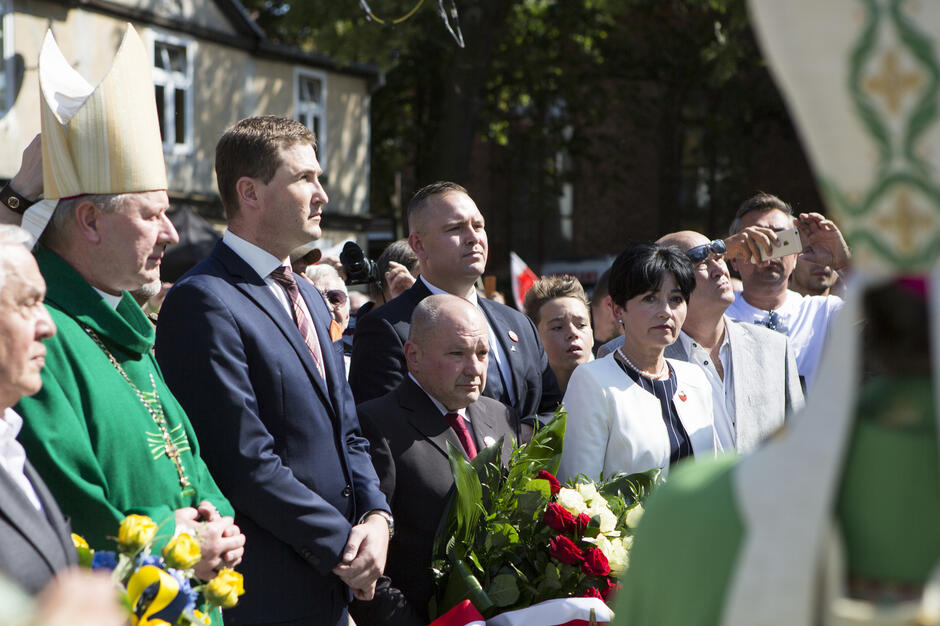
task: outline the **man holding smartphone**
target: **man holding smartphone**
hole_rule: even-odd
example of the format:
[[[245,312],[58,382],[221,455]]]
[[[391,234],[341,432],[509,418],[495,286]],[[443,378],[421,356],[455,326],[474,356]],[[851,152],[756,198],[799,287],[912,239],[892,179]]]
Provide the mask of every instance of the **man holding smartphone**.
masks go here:
[[[795,242],[785,232],[797,228],[804,243],[811,244],[812,251],[803,253],[809,260],[831,266],[837,270],[847,267],[850,255],[847,245],[835,224],[817,213],[804,213],[795,218],[789,205],[773,194],[759,193],[744,202],[736,213],[730,229],[731,236],[744,232],[770,239],[770,254],[745,256],[737,255],[731,259],[731,264],[741,277],[743,288],[727,311],[728,316],[736,320],[760,324],[789,336],[796,358],[797,368],[808,392],[814,378],[830,323],[842,307],[843,301],[835,296],[805,296],[788,289],[788,281],[796,265],[798,253],[774,254],[774,250],[782,250],[786,241]],[[762,240],[757,247],[767,249],[767,242]],[[798,247],[790,242],[789,247]]]

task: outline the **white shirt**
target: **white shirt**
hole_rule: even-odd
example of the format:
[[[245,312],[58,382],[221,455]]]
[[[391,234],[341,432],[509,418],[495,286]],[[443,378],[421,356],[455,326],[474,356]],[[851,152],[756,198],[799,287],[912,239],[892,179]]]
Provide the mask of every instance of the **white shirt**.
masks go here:
[[[118,307],[122,299],[123,295],[119,296],[113,295],[99,289],[95,287],[92,288],[114,309]]]
[[[42,511],[41,503],[32,484],[26,476],[24,472],[26,457],[25,450],[16,438],[22,428],[23,420],[12,408],[7,408],[0,418],[0,465],[20,488],[36,509]]]
[[[726,329],[723,341],[719,349],[719,357],[724,373],[724,380],[719,374],[710,353],[684,332],[680,332],[679,340],[691,363],[698,365],[704,372],[712,390],[714,422],[715,431],[722,448],[726,450],[734,450],[736,446],[736,431],[735,408],[730,342]]]
[[[271,272],[284,265],[291,267],[288,259],[280,260],[261,248],[241,238],[227,229],[223,234],[222,241],[254,270],[263,280],[269,290],[281,304],[292,321],[294,319],[293,308],[284,288],[270,276]],[[302,297],[300,303],[309,320],[313,319]],[[316,333],[315,327],[311,326]]]
[[[831,322],[837,316],[843,305],[843,300],[836,296],[804,296],[788,289],[786,302],[776,311],[779,315],[778,330],[788,335],[795,357],[798,373],[804,378],[806,389],[808,394],[813,382]],[[745,301],[742,294],[738,293],[735,300],[726,312],[727,316],[739,321],[765,325],[769,317],[769,311],[756,308]]]
[[[513,387],[513,376],[508,364],[508,360],[502,349],[501,345],[496,338],[496,334],[489,321],[485,313],[480,306],[477,295],[475,290],[471,290],[471,296],[466,298],[469,302],[479,309],[487,326],[489,335],[490,353],[495,359],[504,383],[503,385],[510,400],[510,404],[516,404],[515,391]],[[433,285],[420,274],[419,278],[432,293],[436,295],[445,294],[453,295]]]

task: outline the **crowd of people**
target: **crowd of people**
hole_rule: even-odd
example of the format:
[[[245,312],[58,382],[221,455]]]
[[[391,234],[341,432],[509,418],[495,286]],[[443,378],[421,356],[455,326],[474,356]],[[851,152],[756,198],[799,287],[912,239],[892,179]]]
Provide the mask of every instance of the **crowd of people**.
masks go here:
[[[432,183],[415,192],[407,208],[409,236],[383,253],[370,305],[356,304],[337,270],[311,253],[328,199],[312,133],[298,122],[274,116],[245,118],[227,130],[216,146],[215,171],[228,228],[210,255],[171,287],[154,324],[131,294],[157,284],[163,251],[179,239],[166,214],[169,205],[160,144],[140,138],[160,132],[153,107],[98,111],[104,127],[136,129],[101,141],[88,118],[55,112],[55,80],[44,82],[43,114],[70,132],[44,133],[24,152],[22,170],[0,194],[2,220],[42,231],[31,255],[28,234],[13,225],[0,231],[0,570],[33,595],[76,562],[68,525],[95,546],[104,546],[126,514],[145,513],[159,524],[158,547],[183,529],[195,534],[203,552],[195,574],[205,580],[225,566],[244,573],[247,594],[224,618],[229,624],[347,624],[350,615],[359,624],[428,624],[433,537],[453,486],[447,458],[448,441],[472,459],[483,447],[520,445],[563,404],[569,419],[559,477],[663,470],[689,458],[751,452],[801,409],[815,378],[827,331],[843,302],[830,292],[850,264],[848,249],[836,225],[815,212],[795,215],[782,199],[763,193],[744,201],[724,239],[685,230],[627,246],[600,280],[591,299],[571,276],[543,276],[525,296],[525,314],[481,295],[476,289],[489,261],[485,219],[467,189],[453,182]],[[781,233],[796,228],[804,252],[779,255]],[[21,214],[41,197],[52,208],[43,221],[34,213]],[[109,98],[142,89],[127,76]],[[130,29],[119,54],[142,45]],[[741,278],[736,293],[728,261]],[[93,174],[111,164],[104,183]]]

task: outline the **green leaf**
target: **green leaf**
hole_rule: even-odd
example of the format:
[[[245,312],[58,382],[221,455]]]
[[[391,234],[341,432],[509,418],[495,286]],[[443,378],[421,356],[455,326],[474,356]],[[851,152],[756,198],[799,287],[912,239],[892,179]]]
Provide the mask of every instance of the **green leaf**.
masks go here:
[[[512,574],[504,573],[495,576],[487,590],[487,594],[495,606],[500,607],[506,607],[511,605],[517,601],[520,594],[516,579]]]
[[[519,484],[522,478],[529,479],[533,478],[539,470],[544,469],[556,475],[560,463],[567,416],[563,406],[559,406],[554,417],[547,425],[538,427],[528,444],[520,448],[515,452],[511,461],[508,481],[510,485]]]
[[[456,447],[448,441],[447,444],[448,456],[455,483],[456,491],[455,507],[456,511],[456,532],[458,556],[472,549],[477,528],[477,524],[482,508],[482,488],[480,480],[475,470]]]
[[[598,491],[605,499],[609,500],[614,497],[622,497],[628,507],[636,502],[641,502],[646,499],[658,482],[661,471],[657,469],[653,469],[646,472],[630,474],[620,473],[597,485]]]
[[[436,617],[464,600],[469,599],[476,609],[482,613],[489,611],[494,605],[476,577],[470,571],[466,563],[459,559],[455,563],[442,597],[439,602],[429,602],[429,611],[432,618]]]
[[[541,493],[548,500],[551,496],[551,487],[548,481],[543,479],[533,479],[527,482],[524,488],[528,491],[535,491]]]

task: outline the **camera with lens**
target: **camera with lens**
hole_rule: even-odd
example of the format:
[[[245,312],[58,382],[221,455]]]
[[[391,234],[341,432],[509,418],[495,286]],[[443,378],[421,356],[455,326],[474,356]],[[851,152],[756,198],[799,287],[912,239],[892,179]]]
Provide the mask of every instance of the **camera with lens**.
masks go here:
[[[366,257],[360,246],[354,242],[350,241],[345,244],[340,255],[340,261],[346,271],[347,278],[345,282],[348,285],[353,285],[368,284],[373,282],[380,284],[377,264],[372,260]]]

